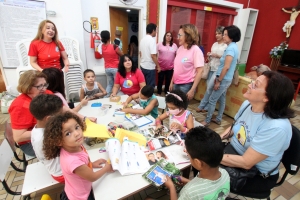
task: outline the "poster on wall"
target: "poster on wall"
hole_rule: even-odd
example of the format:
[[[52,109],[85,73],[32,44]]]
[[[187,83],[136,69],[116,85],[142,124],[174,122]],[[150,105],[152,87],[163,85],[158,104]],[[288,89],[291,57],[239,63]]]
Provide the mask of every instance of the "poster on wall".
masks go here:
[[[39,23],[46,18],[46,6],[44,1],[16,0],[0,0],[0,54],[2,62],[4,68],[15,68],[19,66],[19,62],[18,57],[16,51],[16,43],[21,40],[31,38],[33,39],[36,35]]]

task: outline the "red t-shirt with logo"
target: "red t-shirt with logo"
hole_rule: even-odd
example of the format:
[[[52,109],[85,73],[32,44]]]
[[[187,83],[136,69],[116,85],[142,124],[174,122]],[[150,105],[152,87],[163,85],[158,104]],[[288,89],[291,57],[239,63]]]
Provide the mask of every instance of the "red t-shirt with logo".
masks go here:
[[[59,42],[60,46],[60,48],[56,45],[54,41],[53,41],[49,43],[45,42],[42,40],[36,40],[31,42],[29,49],[28,56],[38,57],[37,58],[37,64],[43,69],[49,68],[52,67],[56,68],[61,69],[60,63],[61,51],[65,51],[65,50],[61,42]]]
[[[121,90],[124,94],[131,95],[139,92],[140,90],[141,89],[139,84],[145,82],[145,79],[143,74],[141,70],[137,68],[136,72],[127,72],[125,78],[121,76],[119,72],[117,72],[115,79],[115,84],[119,84],[121,88]]]

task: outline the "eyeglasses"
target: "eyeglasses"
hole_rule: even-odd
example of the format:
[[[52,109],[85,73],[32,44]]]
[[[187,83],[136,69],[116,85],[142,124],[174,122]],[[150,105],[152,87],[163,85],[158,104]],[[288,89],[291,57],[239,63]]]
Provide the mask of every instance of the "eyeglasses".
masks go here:
[[[32,86],[35,87],[39,90],[43,90],[41,89],[46,88],[50,85],[48,83],[44,83],[46,84],[36,86]]]
[[[184,34],[178,34],[179,35],[177,35],[179,39],[181,36],[184,36]]]

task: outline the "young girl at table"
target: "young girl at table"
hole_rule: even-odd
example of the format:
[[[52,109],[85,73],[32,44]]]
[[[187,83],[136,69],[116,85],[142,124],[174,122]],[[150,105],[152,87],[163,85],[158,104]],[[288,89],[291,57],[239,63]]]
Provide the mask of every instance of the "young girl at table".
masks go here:
[[[43,145],[43,149],[46,159],[52,159],[60,155],[60,164],[65,180],[65,186],[64,191],[61,195],[61,199],[91,200],[94,199],[92,188],[92,183],[108,172],[112,172],[111,164],[102,159],[97,160],[92,163],[83,145],[83,132],[86,128],[84,122],[77,116],[69,112],[65,112],[65,113],[51,117],[45,127]],[[92,168],[102,168],[102,169],[94,172]]]
[[[172,90],[172,92],[168,93],[165,98],[166,104],[169,110],[156,118],[155,124],[157,128],[161,128],[162,124],[163,123],[160,122],[169,117],[169,128],[172,132],[177,133],[178,131],[182,134],[180,134],[181,138],[184,138],[186,133],[192,128],[194,128],[194,119],[190,111],[186,110],[188,105],[188,100],[186,94],[179,90]]]
[[[128,113],[134,114],[147,115],[150,113],[153,118],[155,119],[158,115],[158,102],[157,98],[154,94],[154,89],[152,86],[146,85],[139,91],[141,92],[132,95],[128,97],[124,104],[123,103],[124,108],[122,110],[123,112]],[[142,108],[139,109],[127,108],[128,104],[133,100],[135,100],[139,102],[139,104]]]
[[[107,93],[105,89],[103,88],[101,84],[95,81],[95,73],[93,70],[89,69],[88,69],[84,71],[83,76],[84,74],[84,79],[86,82],[86,83],[82,85],[80,92],[80,101],[82,101],[86,96],[88,100],[98,99],[105,96]]]

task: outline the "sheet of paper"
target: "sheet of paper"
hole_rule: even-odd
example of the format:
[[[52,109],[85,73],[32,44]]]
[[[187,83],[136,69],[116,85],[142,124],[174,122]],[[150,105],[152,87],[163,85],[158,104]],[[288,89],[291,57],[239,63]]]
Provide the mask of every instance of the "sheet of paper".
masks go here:
[[[110,138],[111,136],[109,134],[107,129],[105,125],[102,125],[91,122],[89,119],[87,119],[85,120],[86,124],[86,131],[84,131],[84,137],[91,137],[106,138]]]
[[[131,141],[138,142],[139,145],[142,146],[146,147],[146,142],[147,142],[145,137],[142,134],[131,131],[126,130],[119,128],[116,129],[115,138],[119,139],[120,143],[122,143],[124,138],[125,137],[126,137]]]
[[[105,143],[106,151],[110,160],[113,170],[119,170],[119,166],[121,153],[121,145],[118,139],[113,138],[109,138]]]

